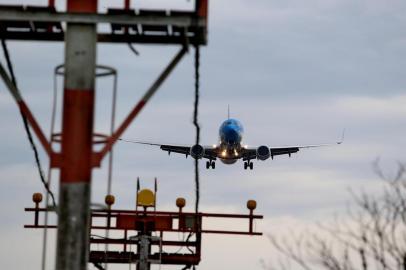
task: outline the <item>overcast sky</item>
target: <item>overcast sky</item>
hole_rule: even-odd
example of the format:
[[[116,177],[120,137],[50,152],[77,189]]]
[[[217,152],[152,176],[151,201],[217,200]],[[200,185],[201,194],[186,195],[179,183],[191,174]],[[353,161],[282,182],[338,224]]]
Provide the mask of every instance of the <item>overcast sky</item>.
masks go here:
[[[290,157],[278,157],[272,160],[254,162],[254,171],[244,171],[242,161],[230,166],[217,162],[216,170],[207,170],[201,165],[201,211],[246,213],[245,203],[249,199],[257,199],[259,212],[266,218],[257,224],[257,229],[267,234],[278,234],[283,228],[292,227],[299,230],[317,221],[328,220],[334,213],[342,213],[351,199],[348,189],[363,190],[376,194],[380,193],[380,181],[371,168],[373,161],[380,157],[382,169],[391,174],[396,172],[396,163],[405,161],[406,135],[406,16],[406,2],[399,0],[282,0],[218,0],[210,2],[208,46],[201,49],[201,84],[200,123],[202,127],[201,143],[210,145],[218,142],[218,126],[226,118],[228,103],[231,108],[231,116],[241,120],[245,129],[244,142],[249,145],[273,146],[335,142],[340,137],[343,127],[347,130],[345,143],[340,146],[304,150]],[[31,205],[32,192],[43,191],[17,107],[2,83],[0,89],[0,168],[2,184],[0,191],[0,211],[2,218],[0,225],[0,269],[40,269],[42,231],[23,230],[23,225],[32,221],[31,216],[23,212],[23,208]],[[174,200],[181,195],[187,199],[187,210],[193,210],[194,195],[193,160],[174,154],[169,156],[157,148],[119,142],[115,148],[113,192],[117,208],[131,209],[134,205],[137,176],[141,178],[143,187],[153,187],[153,177],[159,180],[158,209],[175,210]],[[194,142],[194,128],[192,124],[193,100],[193,50],[182,61],[159,91],[125,134],[125,138],[167,143],[188,144]],[[49,132],[54,67],[63,62],[63,43],[8,42],[18,82],[24,97],[45,131]],[[141,56],[135,56],[126,45],[103,45],[98,46],[98,63],[115,67],[118,71],[118,100],[117,123],[122,119],[176,52],[178,47],[136,46]],[[274,260],[267,237],[204,236],[202,261],[198,269],[261,269],[260,260]],[[96,132],[108,132],[112,84],[111,78],[97,79]],[[104,161],[102,168],[93,172],[92,202],[101,203],[106,193],[107,165]],[[194,3],[181,0],[167,1],[139,0],[136,7],[190,8]],[[54,269],[55,238],[50,238],[48,269]],[[57,193],[58,175],[57,170],[53,174],[52,190]],[[100,10],[110,6],[109,1],[101,1]],[[42,154],[43,167],[47,168],[47,158]],[[48,2],[24,0],[24,4]],[[62,11],[65,1],[57,1],[58,6]],[[59,77],[58,90],[63,86]],[[128,269],[114,266],[108,269]],[[15,3],[4,0],[0,3]]]

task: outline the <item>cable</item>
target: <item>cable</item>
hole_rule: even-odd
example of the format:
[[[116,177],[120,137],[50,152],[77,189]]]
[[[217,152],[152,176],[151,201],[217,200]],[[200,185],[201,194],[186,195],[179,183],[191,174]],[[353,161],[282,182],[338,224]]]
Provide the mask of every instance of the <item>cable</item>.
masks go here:
[[[35,160],[42,184],[51,197],[53,205],[56,208],[55,198],[54,195],[50,189],[48,184],[45,180],[44,172],[43,172],[37,148],[32,135],[31,131],[29,127],[28,122],[28,121],[20,109],[20,113],[23,120],[25,130],[32,149],[33,149]],[[17,84],[13,69],[13,68],[8,50],[7,45],[4,39],[2,37],[1,41],[4,54],[7,64],[11,78],[12,82],[17,89]]]
[[[194,104],[193,123],[196,130],[196,134],[195,145],[198,145],[200,141],[200,127],[198,121],[199,94],[199,82],[200,76],[199,72],[200,62],[200,55],[199,46],[195,46],[195,81]],[[194,159],[195,175],[195,217],[198,219],[198,215],[200,198],[199,168],[199,164],[198,159]],[[191,232],[188,236],[185,242],[188,243],[193,233]],[[189,251],[194,254],[193,250],[190,249],[189,246],[186,246]],[[197,219],[196,225],[198,229],[200,225]]]
[[[132,43],[128,43],[128,45],[131,51],[137,56],[139,56],[140,55],[137,49],[134,47]]]
[[[6,60],[7,64],[7,68],[8,67],[12,82],[17,89],[17,84],[16,79],[14,73],[13,67],[11,62],[10,57],[8,50],[7,45],[4,39],[3,38],[1,39],[2,43],[3,50]]]
[[[194,233],[190,232],[185,242],[188,243],[189,243],[190,239],[193,235],[193,234]],[[194,254],[194,251],[190,248],[189,247],[187,244],[186,247],[191,253],[192,254]]]
[[[198,44],[195,47],[195,85],[194,106],[193,123],[195,127],[196,131],[196,137],[195,144],[199,146],[200,140],[200,127],[198,121],[199,94],[200,86],[199,82],[200,78],[199,70],[200,64],[200,50]],[[199,167],[199,163],[198,159],[195,159],[195,198],[196,196],[195,203],[195,216],[197,219],[197,229],[199,229],[200,225],[198,214],[199,209],[200,195],[200,190]],[[193,233],[190,233],[186,239],[186,243],[188,243]],[[186,246],[189,251],[194,254],[193,250],[190,249],[189,246]]]
[[[178,233],[178,241],[182,240],[180,241],[184,242],[185,240],[185,236],[184,238],[185,234],[183,232],[182,234],[182,239],[179,238],[179,231]],[[179,253],[183,248],[183,246],[179,247],[174,253],[176,254],[180,254]]]
[[[91,234],[90,237],[93,237],[101,239],[110,240],[125,240],[125,238],[114,238],[106,237],[101,235],[95,234]]]
[[[98,269],[99,270],[105,270],[99,263],[93,262],[94,267]]]
[[[198,121],[198,117],[199,95],[199,79],[200,73],[199,75],[200,55],[199,46],[195,46],[195,85],[194,106],[193,123],[196,129],[196,137],[195,144],[198,145],[200,141],[200,127]],[[195,159],[195,194],[196,198],[195,202],[195,206],[196,218],[199,208],[200,194],[199,171],[199,164],[198,159]]]

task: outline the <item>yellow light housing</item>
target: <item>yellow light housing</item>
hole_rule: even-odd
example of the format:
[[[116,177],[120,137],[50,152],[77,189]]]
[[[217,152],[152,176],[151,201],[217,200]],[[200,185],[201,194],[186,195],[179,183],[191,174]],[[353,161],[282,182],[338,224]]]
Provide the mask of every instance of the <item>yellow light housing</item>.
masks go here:
[[[144,189],[138,192],[137,201],[137,205],[139,206],[146,207],[150,207],[155,206],[155,193],[148,189]]]

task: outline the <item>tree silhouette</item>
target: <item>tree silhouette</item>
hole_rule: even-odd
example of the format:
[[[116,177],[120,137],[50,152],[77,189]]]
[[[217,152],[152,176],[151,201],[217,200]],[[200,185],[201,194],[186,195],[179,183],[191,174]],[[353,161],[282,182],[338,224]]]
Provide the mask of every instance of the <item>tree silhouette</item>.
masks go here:
[[[406,167],[400,163],[395,177],[388,177],[382,172],[377,161],[374,165],[375,171],[383,181],[383,192],[379,197],[363,192],[357,194],[352,191],[352,196],[356,206],[347,210],[346,219],[335,218],[333,223],[328,225],[322,224],[315,225],[316,229],[298,234],[292,230],[287,237],[269,235],[270,241],[275,249],[279,252],[281,256],[277,264],[263,264],[264,269],[275,270],[299,269],[312,270],[316,269],[337,270],[351,270],[356,269],[369,270],[373,269],[392,270],[406,270]]]

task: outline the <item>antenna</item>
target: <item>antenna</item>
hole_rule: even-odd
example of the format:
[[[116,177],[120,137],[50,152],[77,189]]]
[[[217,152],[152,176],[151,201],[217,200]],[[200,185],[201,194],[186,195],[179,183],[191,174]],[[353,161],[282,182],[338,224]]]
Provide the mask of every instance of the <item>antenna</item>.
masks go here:
[[[228,103],[228,119],[230,119],[230,105]]]
[[[137,193],[140,189],[139,176],[138,178],[137,176]]]

